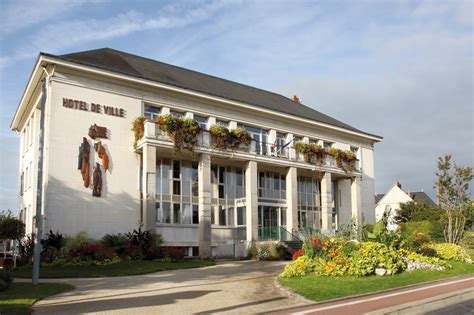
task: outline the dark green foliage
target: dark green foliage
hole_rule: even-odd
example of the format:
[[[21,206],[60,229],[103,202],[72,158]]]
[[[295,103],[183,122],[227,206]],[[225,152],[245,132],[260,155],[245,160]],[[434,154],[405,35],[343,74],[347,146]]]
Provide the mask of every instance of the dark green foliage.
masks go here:
[[[21,265],[23,265],[31,263],[33,258],[34,252],[34,242],[35,236],[33,232],[32,234],[28,235],[19,242],[19,252],[20,256],[19,263]]]
[[[48,235],[47,233],[47,238],[41,240],[41,244],[43,249],[42,252],[42,258],[43,260],[48,262],[59,256],[61,248],[64,246],[65,242],[64,238],[62,234],[58,232],[55,233],[50,230]]]
[[[413,201],[409,201],[411,202],[404,203],[400,203],[400,209],[398,209],[394,218],[395,223],[414,221],[413,216],[419,213],[423,212],[427,209],[423,203],[421,202]]]
[[[128,232],[126,235],[128,238],[131,245],[140,246],[144,249],[146,249],[150,247],[156,247],[161,245],[163,241],[162,240],[161,235],[152,233],[151,231],[146,230],[142,230],[142,227],[140,226],[137,231],[135,228],[132,232]]]
[[[119,233],[117,234],[108,234],[104,235],[101,241],[102,244],[107,247],[112,247],[116,248],[127,245],[129,241],[129,239],[126,234]]]
[[[433,241],[438,242],[444,242],[444,234],[443,229],[446,224],[446,218],[444,209],[432,208],[427,208],[423,211],[417,212],[412,216],[412,221],[429,221],[431,224],[431,237]]]
[[[19,240],[24,236],[25,232],[25,227],[24,223],[20,220],[14,217],[13,216],[10,211],[0,213],[0,240]]]
[[[4,270],[0,270],[0,291],[4,291],[4,290],[8,289],[13,281],[13,279],[10,274],[10,273]]]

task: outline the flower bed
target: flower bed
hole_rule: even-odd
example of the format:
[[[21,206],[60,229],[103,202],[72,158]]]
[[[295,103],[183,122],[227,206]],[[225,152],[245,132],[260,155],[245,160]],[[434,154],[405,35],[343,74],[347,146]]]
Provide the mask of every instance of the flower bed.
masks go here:
[[[286,266],[284,271],[280,276],[284,278],[300,277],[312,273],[322,276],[365,276],[377,274],[382,275],[393,275],[407,270],[426,269],[442,270],[451,268],[451,264],[446,260],[453,260],[471,262],[470,257],[461,246],[450,244],[434,244],[428,245],[436,250],[436,257],[428,256],[406,249],[396,249],[381,243],[373,242],[346,241],[340,238],[323,239],[311,237],[304,241],[302,250],[294,253],[292,262]]]

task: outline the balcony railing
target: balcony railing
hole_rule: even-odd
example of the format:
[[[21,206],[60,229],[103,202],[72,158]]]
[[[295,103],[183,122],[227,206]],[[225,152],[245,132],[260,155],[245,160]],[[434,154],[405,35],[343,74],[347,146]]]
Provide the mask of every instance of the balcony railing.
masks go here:
[[[237,152],[243,152],[255,155],[270,157],[280,159],[284,159],[297,162],[308,163],[313,165],[334,168],[338,168],[337,164],[334,158],[327,155],[323,157],[321,161],[317,161],[314,157],[311,161],[305,161],[304,156],[295,150],[292,146],[292,144],[284,147],[270,143],[255,141],[257,140],[252,139],[250,145],[242,145],[235,150]],[[158,125],[150,122],[146,122],[144,136],[147,138],[170,142],[171,140],[165,133],[161,131]],[[198,136],[198,147],[213,148],[212,138],[209,131],[203,130]],[[358,161],[354,162],[353,170],[359,170],[358,165]]]

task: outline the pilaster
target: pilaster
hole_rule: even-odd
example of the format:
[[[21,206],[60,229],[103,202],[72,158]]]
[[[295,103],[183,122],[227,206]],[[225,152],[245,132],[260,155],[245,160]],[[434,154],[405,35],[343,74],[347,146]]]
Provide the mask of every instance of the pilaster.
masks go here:
[[[156,159],[156,147],[146,144],[143,147],[142,181],[143,203],[143,214],[142,221],[145,229],[155,232],[156,228]]]
[[[211,256],[211,238],[212,234],[211,225],[211,179],[211,159],[209,154],[202,153],[199,158],[198,174],[199,208],[199,255],[203,258]]]
[[[257,161],[249,161],[246,166],[245,175],[246,184],[245,188],[246,192],[246,227],[247,241],[258,241],[258,198],[257,189],[258,191],[257,182]]]
[[[333,207],[332,192],[331,173],[325,172],[321,180],[321,204],[322,226],[322,230],[327,231],[332,229],[332,215]]]
[[[351,179],[351,210],[352,216],[356,221],[357,223],[361,224],[362,222],[362,214],[361,216],[362,211],[361,190],[361,181],[360,177],[355,177]]]
[[[286,220],[287,226],[287,230],[292,233],[296,229],[298,228],[298,206],[297,202],[298,198],[297,183],[297,167],[290,167],[287,172],[286,177],[286,194],[287,210],[286,214],[287,216]]]

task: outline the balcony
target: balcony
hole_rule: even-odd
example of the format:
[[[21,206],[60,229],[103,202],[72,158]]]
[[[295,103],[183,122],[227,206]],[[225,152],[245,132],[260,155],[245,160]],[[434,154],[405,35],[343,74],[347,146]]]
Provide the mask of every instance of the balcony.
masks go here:
[[[312,159],[309,161],[305,161],[304,156],[296,151],[291,144],[286,147],[281,147],[270,143],[258,142],[253,139],[249,145],[242,145],[234,150],[220,150],[214,147],[213,146],[210,131],[204,130],[198,135],[198,141],[196,149],[197,152],[207,152],[213,154],[230,154],[236,155],[260,157],[265,159],[272,160],[302,163],[318,167],[324,168],[339,169],[337,170],[347,169],[347,165],[344,161],[342,167],[338,166],[334,158],[327,155],[319,161]],[[145,123],[144,137],[141,141],[146,140],[157,141],[161,144],[172,147],[173,145],[170,138],[154,123],[150,122]],[[358,161],[356,161],[352,169],[352,172],[359,172]]]

